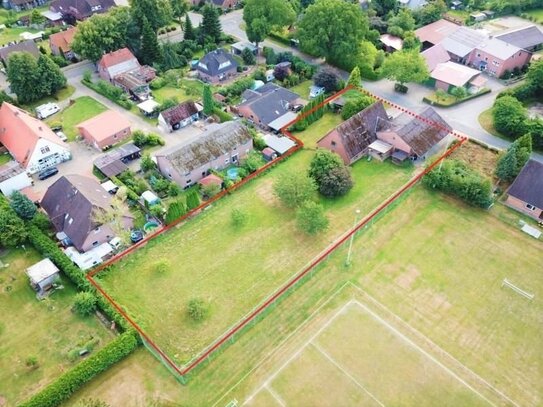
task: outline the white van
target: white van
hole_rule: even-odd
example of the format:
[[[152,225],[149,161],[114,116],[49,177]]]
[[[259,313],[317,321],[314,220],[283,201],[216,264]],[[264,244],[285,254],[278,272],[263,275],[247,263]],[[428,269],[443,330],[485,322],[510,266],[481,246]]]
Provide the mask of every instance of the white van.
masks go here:
[[[60,111],[60,109],[58,105],[54,103],[49,103],[42,105],[38,106],[35,110],[38,118],[40,119],[44,119],[51,116],[56,113]]]

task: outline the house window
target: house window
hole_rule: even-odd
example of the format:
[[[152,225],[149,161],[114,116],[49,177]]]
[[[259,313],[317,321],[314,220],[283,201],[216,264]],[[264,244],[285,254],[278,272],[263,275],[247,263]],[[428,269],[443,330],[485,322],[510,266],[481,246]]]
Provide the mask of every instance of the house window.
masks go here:
[[[228,158],[226,159],[225,160],[225,164],[229,164],[230,160]]]
[[[117,139],[117,134],[115,134],[114,137],[114,139]]]
[[[45,146],[40,149],[40,150],[42,154],[44,154],[50,151],[50,150],[49,146]]]
[[[477,57],[481,57],[481,53],[480,55],[479,51],[476,55]]]
[[[335,141],[331,141],[331,146],[336,146],[336,142]]]
[[[99,233],[100,231],[100,227],[98,227],[100,226],[96,227],[94,231],[95,233]]]
[[[530,204],[526,204],[526,208],[533,211],[537,209],[536,208],[535,206]]]
[[[237,163],[238,161],[238,156],[237,154],[232,156],[232,161],[233,163]]]
[[[99,241],[98,243],[98,241],[94,241],[92,244],[92,246],[98,246]]]
[[[186,184],[189,184],[193,182],[189,179],[189,180],[186,181]]]

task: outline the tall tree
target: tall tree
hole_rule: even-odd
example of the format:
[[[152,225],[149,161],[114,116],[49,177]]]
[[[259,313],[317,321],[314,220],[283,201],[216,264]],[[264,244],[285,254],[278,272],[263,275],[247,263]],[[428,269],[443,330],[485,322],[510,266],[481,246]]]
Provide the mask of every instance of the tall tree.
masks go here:
[[[516,137],[524,133],[525,129],[525,124],[527,117],[527,111],[526,109],[519,100],[512,96],[504,96],[496,99],[492,109],[492,114],[495,128],[500,132],[507,134],[513,137]]]
[[[292,24],[296,18],[296,14],[291,4],[282,0],[246,0],[243,12],[243,18],[246,24],[246,32],[249,40],[257,45],[266,38],[272,30],[281,28]]]
[[[158,64],[162,62],[162,58],[161,49],[159,45],[157,36],[147,19],[144,18],[143,22],[142,33],[142,39],[141,46],[140,59],[143,64],[149,65]]]
[[[126,46],[126,28],[121,24],[126,22],[121,21],[110,13],[104,14],[95,14],[87,20],[79,24],[72,45],[74,52],[81,56],[94,62],[98,61],[104,53],[111,52]]]
[[[187,1],[188,0],[170,0],[170,5],[172,12],[172,17],[177,18],[181,27],[183,26],[183,21],[182,19],[189,9],[189,5]]]
[[[7,210],[3,209],[0,212],[0,246],[10,247],[14,247],[24,242],[27,237],[27,233],[24,222],[10,209]]]
[[[43,88],[43,95],[46,96],[54,94],[60,89],[65,87],[67,82],[66,78],[58,65],[54,63],[50,57],[42,54],[39,57],[37,61],[37,74],[40,79],[39,85]]]
[[[202,42],[205,42],[206,37],[210,38],[215,44],[219,44],[222,34],[222,29],[217,8],[206,3],[202,10],[203,17],[200,31],[202,38]]]
[[[403,38],[405,33],[412,31],[415,27],[415,21],[410,10],[406,8],[399,10],[399,12],[388,20],[388,33],[399,37]]]
[[[378,16],[384,16],[388,15],[389,12],[395,12],[399,6],[399,2],[396,0],[375,0],[371,2],[372,9],[373,8],[374,9]]]
[[[296,212],[296,221],[299,228],[306,233],[310,235],[314,235],[328,228],[329,224],[329,221],[325,215],[323,206],[312,201],[305,201]]]
[[[196,35],[190,18],[188,12],[185,17],[184,32],[184,40],[194,40],[196,39]]]
[[[409,82],[421,82],[428,78],[429,74],[425,60],[418,52],[408,51],[397,51],[387,57],[384,62],[382,68],[383,75],[387,78],[402,84]]]
[[[42,96],[41,91],[37,85],[39,82],[37,59],[29,53],[25,52],[14,52],[8,56],[7,73],[8,79],[12,90],[17,96],[19,102],[23,104],[37,100]]]
[[[130,0],[130,9],[133,17],[139,27],[143,30],[144,20],[147,19],[153,31],[157,32],[159,28],[166,26],[172,20],[172,11],[170,3],[168,0]]]
[[[357,88],[361,86],[361,77],[360,70],[358,66],[355,66],[351,72],[348,80],[346,84],[346,86],[353,85],[351,86],[357,87]]]
[[[414,12],[414,16],[419,26],[427,25],[440,19],[441,19],[443,14],[447,11],[447,7],[446,3],[442,0],[431,0],[426,4]]]
[[[323,68],[314,75],[313,80],[316,86],[324,87],[327,92],[332,92],[338,90],[339,80],[339,75],[333,70],[329,68]]]
[[[18,191],[14,191],[10,197],[10,206],[21,219],[26,220],[31,220],[35,215],[37,211],[36,205],[27,197]]]
[[[30,16],[30,20],[31,24],[40,25],[44,23],[45,23],[45,17],[40,13],[38,9],[33,9],[31,14]]]
[[[539,93],[543,93],[543,59],[539,59],[538,61],[535,61],[530,64],[526,77],[526,81],[534,88],[534,92]]]
[[[208,116],[212,114],[214,110],[214,102],[212,96],[211,88],[209,84],[205,84],[203,90],[203,108],[204,114]]]
[[[316,186],[313,180],[308,176],[300,172],[294,172],[290,173],[282,173],[275,181],[273,185],[274,194],[282,201],[285,206],[290,207],[298,207],[308,200],[311,200],[316,190]]]
[[[358,55],[360,44],[369,31],[369,23],[367,17],[362,11],[358,4],[349,3],[343,0],[317,0],[314,5],[309,6],[299,22],[298,36],[302,50],[314,55],[325,57],[327,61],[348,69],[353,68],[352,55]]]

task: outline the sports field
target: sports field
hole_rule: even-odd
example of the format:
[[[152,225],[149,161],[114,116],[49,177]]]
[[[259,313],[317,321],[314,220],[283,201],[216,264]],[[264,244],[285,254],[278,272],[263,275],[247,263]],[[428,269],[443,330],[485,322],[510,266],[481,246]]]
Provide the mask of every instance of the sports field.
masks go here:
[[[283,406],[287,405],[334,406],[360,405],[371,406],[405,405],[416,406],[480,406],[489,405],[489,401],[467,382],[387,321],[372,311],[365,304],[351,299],[335,313],[292,354],[283,364],[279,365],[241,405],[256,406]]]

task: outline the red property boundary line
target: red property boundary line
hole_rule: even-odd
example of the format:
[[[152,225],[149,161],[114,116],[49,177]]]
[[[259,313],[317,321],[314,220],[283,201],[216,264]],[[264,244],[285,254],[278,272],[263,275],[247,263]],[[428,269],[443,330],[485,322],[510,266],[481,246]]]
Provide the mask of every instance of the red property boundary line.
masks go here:
[[[95,288],[145,340],[163,359],[176,373],[183,377],[194,369],[225,343],[229,339],[253,320],[338,248],[354,234],[365,226],[381,212],[393,203],[443,160],[464,143],[467,138],[439,124],[422,117],[398,105],[364,90],[350,86],[327,98],[323,102],[286,124],[280,132],[295,141],[297,145],[278,158],[270,162],[238,183],[222,191],[209,200],[201,204],[169,225],[163,227],[149,235],[141,241],[116,255],[87,274],[86,278]],[[164,233],[208,206],[225,195],[244,185],[280,161],[285,159],[303,147],[303,142],[291,134],[287,129],[298,121],[306,117],[326,104],[350,90],[357,90],[372,97],[439,129],[448,131],[460,141],[451,147],[422,172],[417,175],[364,218],[352,229],[316,258],[300,272],[249,314],[245,316],[228,331],[217,339],[199,355],[182,368],[178,367],[142,329],[98,283],[93,277],[156,237]]]

